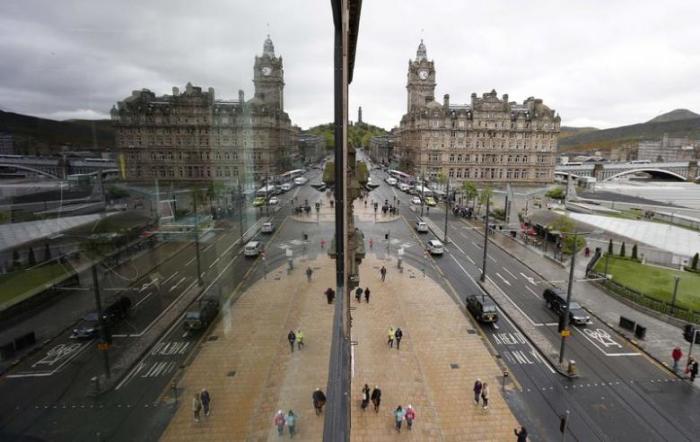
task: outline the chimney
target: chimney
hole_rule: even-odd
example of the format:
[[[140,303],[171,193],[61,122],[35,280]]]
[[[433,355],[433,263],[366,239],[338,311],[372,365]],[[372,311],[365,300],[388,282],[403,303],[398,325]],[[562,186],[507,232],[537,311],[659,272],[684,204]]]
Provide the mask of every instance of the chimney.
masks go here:
[[[244,97],[244,92],[243,90],[239,90],[238,93],[239,101],[242,105],[243,104],[245,100]]]
[[[449,94],[445,94],[443,98],[443,105],[447,110],[449,107],[449,101],[450,97]]]

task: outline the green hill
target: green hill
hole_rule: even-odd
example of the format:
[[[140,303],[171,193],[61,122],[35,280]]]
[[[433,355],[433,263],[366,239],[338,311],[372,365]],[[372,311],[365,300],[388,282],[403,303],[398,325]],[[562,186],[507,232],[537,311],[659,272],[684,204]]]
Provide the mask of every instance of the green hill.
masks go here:
[[[114,131],[110,120],[77,120],[57,121],[9,112],[0,111],[0,132],[7,132],[12,134],[16,153],[21,154],[49,154],[56,153],[56,148],[62,145],[66,145],[76,148],[99,150],[111,150],[114,146]]]
[[[565,137],[559,137],[559,152],[582,152],[598,150],[605,151],[622,144],[646,140],[660,139],[666,134],[671,137],[688,137],[700,139],[700,118],[697,118],[657,122],[651,121],[650,122],[593,131],[584,131]]]
[[[368,146],[369,141],[372,137],[377,136],[388,135],[388,132],[384,129],[370,124],[364,123],[360,124],[356,123],[348,127],[348,140],[351,145],[355,147],[364,147]],[[326,149],[332,149],[335,147],[334,136],[334,123],[329,123],[312,127],[308,129],[308,132],[315,135],[324,137],[326,141]]]
[[[656,117],[649,121],[649,123],[656,123],[672,121],[684,120],[691,119],[700,118],[700,115],[686,109],[677,109],[663,114]]]

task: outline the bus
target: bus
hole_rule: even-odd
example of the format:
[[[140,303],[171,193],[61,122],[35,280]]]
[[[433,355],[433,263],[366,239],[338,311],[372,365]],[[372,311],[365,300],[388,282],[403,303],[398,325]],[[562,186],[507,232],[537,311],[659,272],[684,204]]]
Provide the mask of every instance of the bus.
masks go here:
[[[399,182],[407,183],[409,184],[413,181],[414,181],[412,176],[406,173],[402,172],[398,170],[389,170],[388,172],[389,176],[393,177],[394,178]]]
[[[414,194],[419,196],[422,197],[432,197],[433,195],[433,191],[426,186],[420,185],[421,184],[416,184],[414,190]]]
[[[295,169],[297,170],[293,170],[286,172],[283,173],[278,176],[276,181],[280,184],[285,183],[292,181],[296,178],[301,176],[306,172],[302,169]]]
[[[262,187],[256,191],[256,196],[259,197],[268,197],[277,193],[277,189],[275,185],[270,184]]]

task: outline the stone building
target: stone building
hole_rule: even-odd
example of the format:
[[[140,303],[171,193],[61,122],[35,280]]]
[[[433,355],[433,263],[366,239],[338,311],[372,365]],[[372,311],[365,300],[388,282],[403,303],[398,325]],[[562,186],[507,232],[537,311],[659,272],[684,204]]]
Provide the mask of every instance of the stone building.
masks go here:
[[[15,154],[13,137],[11,133],[0,132],[0,154],[6,155],[10,155]]]
[[[307,164],[319,162],[326,154],[326,143],[324,137],[311,134],[309,133],[301,132],[298,139],[300,158],[303,164]]]
[[[136,91],[112,108],[111,118],[116,129],[116,143],[120,166],[127,180],[138,181],[151,181],[156,178],[167,181],[197,181],[220,180],[236,184],[253,184],[261,182],[267,174],[271,176],[289,169],[299,159],[297,133],[284,109],[284,74],[282,57],[275,56],[273,44],[269,37],[264,41],[263,54],[255,57],[253,79],[255,92],[253,98],[246,102],[243,91],[239,90],[238,100],[216,100],[214,89],[210,88],[206,91],[189,83],[181,93],[175,86],[171,95],[158,96],[147,89]]]
[[[394,151],[395,139],[395,135],[383,135],[370,138],[368,149],[371,160],[376,163],[386,164],[389,165],[392,161],[394,157],[393,153]]]
[[[669,137],[668,134],[664,134],[663,138],[659,140],[652,140],[640,141],[638,144],[636,158],[638,160],[647,160],[651,162],[664,162],[689,161],[698,159],[698,151],[700,151],[700,140],[693,140],[687,137]]]
[[[421,40],[415,60],[409,60],[407,79],[407,113],[402,117],[398,133],[396,152],[400,168],[412,174],[423,175],[432,180],[441,173],[449,177],[453,183],[467,180],[483,184],[497,185],[506,183],[528,185],[551,183],[554,179],[554,171],[560,125],[560,117],[539,99],[529,98],[521,104],[510,101],[505,93],[500,99],[494,90],[479,97],[473,93],[469,104],[451,104],[449,95],[445,94],[442,104],[435,100],[436,74],[434,62],[428,59],[425,45]]]

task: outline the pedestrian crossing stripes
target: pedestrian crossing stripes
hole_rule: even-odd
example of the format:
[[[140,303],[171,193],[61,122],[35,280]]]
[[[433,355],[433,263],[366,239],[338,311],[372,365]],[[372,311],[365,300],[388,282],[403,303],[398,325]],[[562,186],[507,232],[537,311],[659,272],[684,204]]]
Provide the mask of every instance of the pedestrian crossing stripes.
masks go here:
[[[159,342],[151,349],[150,354],[155,356],[158,355],[167,356],[180,354],[184,354],[190,345],[190,342],[184,341],[171,341],[166,342]]]

